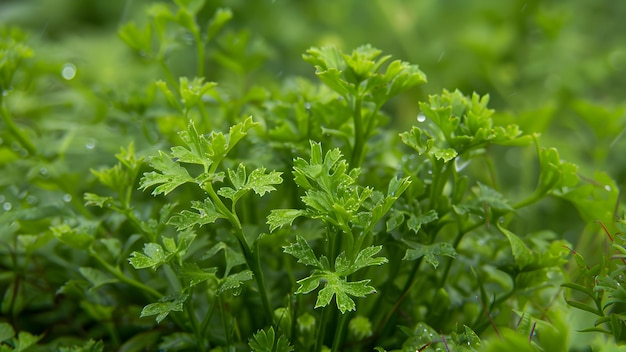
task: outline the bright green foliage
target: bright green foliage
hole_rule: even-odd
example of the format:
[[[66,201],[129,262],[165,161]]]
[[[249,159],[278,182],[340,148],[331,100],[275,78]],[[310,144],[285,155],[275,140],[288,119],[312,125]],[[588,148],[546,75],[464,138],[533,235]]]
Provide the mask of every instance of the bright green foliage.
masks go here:
[[[144,253],[136,252],[131,253],[131,257],[129,259],[130,264],[136,269],[151,268],[154,270],[160,266],[169,262],[176,257],[180,262],[192,243],[196,236],[195,234],[188,232],[181,232],[178,237],[177,241],[175,241],[171,238],[165,237],[162,238],[163,246],[157,243],[148,243],[144,245],[143,252]]]
[[[158,302],[149,304],[144,307],[141,312],[141,317],[157,315],[156,319],[157,323],[161,322],[164,319],[172,312],[183,312],[183,304],[187,299],[189,295],[177,295],[172,297],[164,297]]]
[[[4,322],[0,324],[0,351],[16,351],[20,352],[26,350],[37,343],[43,336],[35,336],[27,332],[20,332],[16,334],[15,330],[13,328],[10,324]]]
[[[561,285],[568,288],[574,293],[579,293],[581,298],[567,300],[568,304],[574,307],[594,314],[597,318],[592,326],[586,328],[582,331],[590,332],[594,331],[612,335],[615,342],[620,344],[626,341],[626,320],[624,316],[624,306],[626,302],[626,290],[622,287],[625,283],[623,276],[626,265],[626,243],[622,233],[613,235],[607,232],[607,236],[610,241],[609,251],[600,263],[590,267],[581,254],[575,252],[574,256],[580,270],[578,280]],[[624,230],[624,218],[618,221],[620,229]]]
[[[250,348],[255,352],[287,352],[294,351],[293,347],[289,343],[287,339],[283,335],[276,339],[276,334],[273,327],[271,327],[267,330],[261,330],[254,334],[252,338],[249,343]]]
[[[348,282],[345,278],[365,267],[385,264],[388,260],[383,257],[374,257],[383,247],[369,247],[360,251],[352,263],[343,252],[335,259],[334,269],[330,267],[327,256],[322,256],[318,259],[309,245],[302,237],[296,235],[296,242],[284,248],[285,253],[290,254],[297,258],[299,262],[317,269],[309,276],[298,281],[299,287],[295,294],[306,294],[312,292],[320,285],[320,281],[324,283],[324,288],[319,291],[315,308],[327,306],[335,295],[337,307],[342,314],[355,309],[356,305],[349,296],[362,297],[375,292],[374,288],[368,285],[370,280],[363,280],[356,282]]]
[[[605,174],[606,163],[622,153],[623,107],[583,97],[585,76],[620,78],[621,51],[579,50],[587,40],[562,40],[570,27],[555,4],[527,4],[500,18],[506,6],[483,8],[470,1],[458,19],[460,47],[475,53],[477,68],[461,60],[469,54],[452,50],[433,36],[457,26],[444,25],[457,10],[433,3],[427,8],[417,2],[330,2],[322,7],[314,2],[232,2],[232,11],[205,0],[179,0],[125,5],[117,35],[91,36],[69,43],[52,16],[41,34],[29,36],[17,29],[0,27],[0,174],[0,294],[0,350],[119,351],[431,351],[530,350],[563,351],[586,345],[602,351],[625,343],[624,237],[613,228],[625,225],[619,218],[620,160]],[[392,19],[394,31],[380,34],[397,57],[419,58],[420,66],[401,61],[368,44],[346,52],[339,49],[355,45],[347,36],[317,38],[298,64],[290,50],[304,47],[284,40],[303,36],[311,13],[329,14],[326,25],[347,11],[375,11],[377,18],[362,17],[373,28],[383,19]],[[613,65],[612,73],[594,65],[547,67],[535,56],[546,49],[568,53],[599,52],[600,61]],[[411,22],[436,24],[436,30],[406,39],[405,28],[415,28]],[[610,242],[603,253],[594,220],[606,224]],[[258,23],[270,23],[284,34],[262,36]],[[72,53],[66,57],[49,49],[49,37]],[[490,19],[466,29],[461,18]],[[290,76],[308,64],[310,77]],[[574,89],[556,81],[575,76]],[[555,136],[550,126],[565,127],[563,135]],[[601,95],[607,91],[591,83],[589,89]],[[430,63],[428,86],[422,64]],[[570,306],[593,316],[580,318]],[[579,267],[565,265],[569,255]],[[294,16],[268,16],[283,11]],[[580,325],[591,337],[576,332]]]

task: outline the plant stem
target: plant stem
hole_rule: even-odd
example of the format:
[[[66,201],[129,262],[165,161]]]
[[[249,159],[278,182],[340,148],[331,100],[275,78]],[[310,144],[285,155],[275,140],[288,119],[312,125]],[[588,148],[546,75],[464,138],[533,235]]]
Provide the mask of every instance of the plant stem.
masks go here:
[[[319,324],[317,330],[317,334],[315,346],[314,351],[317,352],[321,352],[324,343],[326,327],[327,323],[328,315],[328,310],[332,308],[328,306],[322,308],[322,311]]]
[[[159,292],[152,288],[140,282],[130,278],[124,275],[119,268],[113,266],[108,263],[96,252],[90,248],[88,253],[94,258],[111,274],[116,278],[122,282],[129,285],[139,289],[143,291],[151,296],[156,299],[159,299],[163,297]]]
[[[351,158],[350,163],[350,168],[355,168],[360,166],[364,144],[364,136],[361,104],[362,106],[362,99],[358,97],[354,99],[353,108],[354,135],[354,144]]]
[[[260,263],[260,259],[258,255],[258,250],[252,251],[245,237],[241,223],[235,213],[230,211],[224,204],[214,190],[212,186],[208,185],[205,189],[209,195],[214,204],[221,213],[226,216],[234,228],[234,233],[241,247],[244,257],[249,268],[253,273],[259,292],[264,312],[268,321],[272,325],[274,325],[272,311],[267,292],[263,274]]]
[[[194,39],[196,43],[197,55],[197,76],[199,77],[203,77],[204,75],[204,43],[202,40],[198,31],[193,31]]]
[[[199,324],[193,305],[193,288],[190,288],[189,293],[189,298],[186,302],[186,306],[187,314],[193,330],[196,340],[197,345],[201,352],[206,352],[206,347],[204,343],[204,339],[203,335],[202,330],[199,326]]]
[[[339,324],[335,333],[331,350],[333,352],[340,351],[341,344],[342,340],[342,336],[344,332],[346,326],[348,322],[348,317],[351,313],[347,312],[343,314],[342,314],[340,319]]]
[[[227,346],[232,346],[231,336],[228,326],[228,322],[226,318],[222,300],[220,296],[218,296],[218,304],[220,312],[221,319],[224,330]]]

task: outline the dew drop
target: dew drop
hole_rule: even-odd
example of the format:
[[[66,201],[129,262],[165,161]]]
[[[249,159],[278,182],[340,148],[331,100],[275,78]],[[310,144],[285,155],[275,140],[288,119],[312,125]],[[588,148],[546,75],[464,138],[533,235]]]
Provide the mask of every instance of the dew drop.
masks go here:
[[[47,175],[48,171],[47,168],[43,167],[41,169],[40,167],[39,173],[43,176]]]
[[[311,104],[307,102],[304,104],[304,108],[307,110],[310,110],[311,108]]]
[[[611,186],[607,185],[606,184],[604,188],[605,190],[610,192],[612,190]]]
[[[2,204],[4,205],[2,206],[5,211],[10,211],[12,208],[12,204],[10,202],[6,202]]]
[[[89,150],[93,150],[96,146],[96,141],[92,138],[90,138],[85,145],[85,148]]]
[[[63,197],[63,201],[67,203],[68,203],[72,200],[72,196],[69,194],[65,194]]]
[[[422,113],[419,113],[417,116],[417,121],[420,122],[424,122],[426,120],[426,116]]]
[[[26,198],[26,202],[31,205],[35,205],[37,203],[38,199],[36,196],[32,195],[28,195]]]
[[[76,67],[74,64],[70,63],[65,63],[67,64],[64,64],[62,69],[61,72],[62,77],[66,80],[72,80],[76,75]]]

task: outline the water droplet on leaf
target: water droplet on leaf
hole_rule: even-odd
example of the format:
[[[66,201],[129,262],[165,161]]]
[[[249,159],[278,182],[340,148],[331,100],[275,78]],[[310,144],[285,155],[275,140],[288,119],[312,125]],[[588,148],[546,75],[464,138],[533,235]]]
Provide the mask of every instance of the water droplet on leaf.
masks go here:
[[[65,63],[67,64],[64,64],[62,69],[61,72],[62,77],[66,80],[72,80],[76,75],[76,67],[74,64],[70,63]]]
[[[72,200],[72,196],[70,194],[67,194],[63,195],[63,201],[67,203],[68,203]]]
[[[426,120],[426,116],[422,113],[419,113],[417,116],[417,121],[420,122],[424,122]]]
[[[93,139],[89,139],[85,145],[85,148],[91,150],[93,150],[96,146],[96,141]]]
[[[31,205],[35,205],[37,203],[38,199],[36,196],[32,195],[28,195],[26,198],[26,202]]]
[[[10,211],[12,208],[12,204],[10,202],[7,202],[3,203],[3,209],[6,211]]]

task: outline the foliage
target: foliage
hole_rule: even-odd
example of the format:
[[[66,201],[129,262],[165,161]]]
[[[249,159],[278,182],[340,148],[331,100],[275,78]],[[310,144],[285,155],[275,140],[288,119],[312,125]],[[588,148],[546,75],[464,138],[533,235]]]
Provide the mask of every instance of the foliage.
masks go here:
[[[580,166],[562,157],[579,146],[544,147],[554,137],[538,135],[552,112],[540,105],[533,111],[513,98],[509,103],[519,114],[497,112],[490,106],[490,95],[443,89],[424,96],[427,79],[422,67],[393,58],[369,43],[350,50],[320,44],[301,51],[310,71],[308,77],[270,75],[272,62],[279,62],[268,45],[240,26],[248,14],[239,8],[220,8],[202,0],[148,3],[119,25],[115,46],[128,65],[107,76],[108,69],[46,55],[46,46],[16,26],[0,28],[1,189],[0,240],[2,247],[0,350],[123,351],[246,351],[387,351],[567,350],[575,345],[569,305],[598,316],[584,331],[592,335],[584,343],[597,349],[625,343],[623,275],[625,255],[623,234],[610,235],[619,202],[618,184],[606,173],[589,174],[589,167],[610,157],[611,150],[600,151]],[[562,99],[592,128],[594,137],[620,139],[593,118],[597,115],[619,131],[623,110],[574,99]],[[466,38],[467,44],[492,62],[497,105],[505,101],[502,57],[508,38],[490,50],[477,37]],[[610,249],[599,260],[569,248],[592,237],[594,221],[601,221],[610,239]],[[546,35],[557,35],[546,9],[533,3],[528,6]],[[571,253],[578,268],[565,266]],[[411,99],[407,112],[397,107]]]

